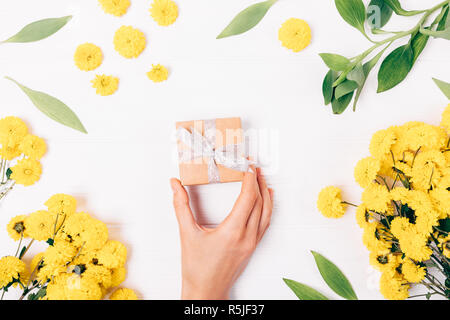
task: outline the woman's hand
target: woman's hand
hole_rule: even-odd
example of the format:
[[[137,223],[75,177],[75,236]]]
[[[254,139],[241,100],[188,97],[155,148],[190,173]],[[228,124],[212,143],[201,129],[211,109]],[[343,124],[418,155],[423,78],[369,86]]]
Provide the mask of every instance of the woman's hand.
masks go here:
[[[230,289],[245,268],[251,255],[262,238],[270,223],[273,205],[273,191],[267,187],[266,182],[259,169],[255,171],[246,173],[242,185],[242,190],[231,212],[223,222],[215,229],[206,228],[197,224],[190,207],[188,195],[178,179],[171,179],[171,186],[174,194],[173,199],[180,232],[182,255],[182,299],[228,299]]]

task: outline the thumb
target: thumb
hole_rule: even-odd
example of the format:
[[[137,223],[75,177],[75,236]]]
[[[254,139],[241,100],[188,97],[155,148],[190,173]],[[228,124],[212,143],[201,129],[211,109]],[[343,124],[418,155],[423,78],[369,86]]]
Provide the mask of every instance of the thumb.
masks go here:
[[[178,222],[179,224],[180,230],[188,228],[193,228],[196,224],[192,211],[189,205],[189,198],[187,193],[185,189],[181,184],[181,182],[177,179],[173,178],[169,181],[173,192],[173,204]]]

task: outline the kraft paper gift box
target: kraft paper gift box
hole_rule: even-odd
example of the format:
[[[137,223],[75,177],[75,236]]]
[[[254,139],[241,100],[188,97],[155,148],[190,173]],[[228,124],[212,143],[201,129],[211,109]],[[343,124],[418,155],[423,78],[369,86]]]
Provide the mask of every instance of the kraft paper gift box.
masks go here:
[[[243,144],[243,132],[240,118],[225,118],[221,119],[201,120],[178,122],[176,124],[180,179],[184,186],[214,183],[234,182],[243,180],[244,174],[247,170],[250,162],[246,159]]]

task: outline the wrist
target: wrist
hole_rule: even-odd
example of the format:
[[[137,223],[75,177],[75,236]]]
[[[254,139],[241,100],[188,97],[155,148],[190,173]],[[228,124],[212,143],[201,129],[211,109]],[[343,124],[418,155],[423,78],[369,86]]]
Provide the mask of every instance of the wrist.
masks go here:
[[[216,287],[202,287],[194,286],[183,281],[181,299],[184,300],[229,300],[229,293],[225,290],[221,290]]]

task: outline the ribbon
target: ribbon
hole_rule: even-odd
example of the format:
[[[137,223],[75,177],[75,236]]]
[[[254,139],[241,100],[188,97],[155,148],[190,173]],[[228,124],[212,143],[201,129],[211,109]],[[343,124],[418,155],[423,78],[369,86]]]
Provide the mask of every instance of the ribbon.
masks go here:
[[[245,154],[243,144],[226,145],[218,148],[215,147],[216,135],[216,123],[214,119],[212,120],[204,120],[204,135],[203,135],[195,129],[191,128],[192,133],[184,128],[178,128],[176,132],[177,139],[188,147],[188,149],[178,151],[180,162],[188,162],[198,158],[208,157],[208,181],[211,183],[216,183],[220,182],[220,177],[219,170],[217,166],[219,164],[231,169],[243,172],[247,172],[249,168],[249,165],[254,164],[243,156]]]

